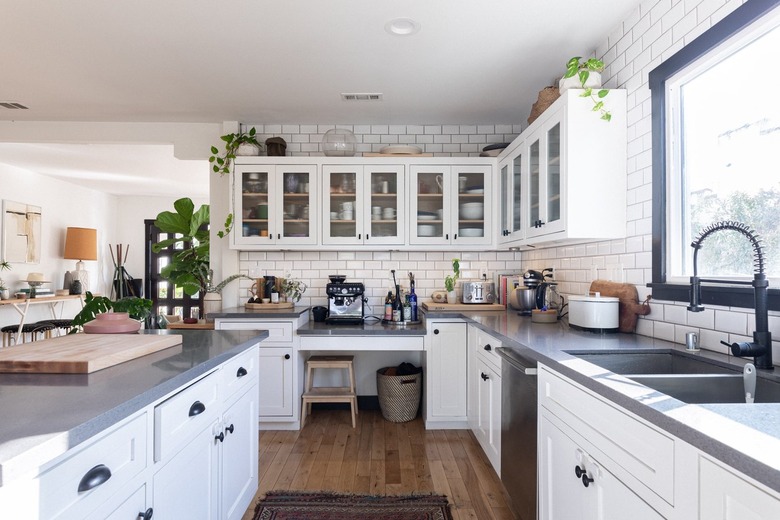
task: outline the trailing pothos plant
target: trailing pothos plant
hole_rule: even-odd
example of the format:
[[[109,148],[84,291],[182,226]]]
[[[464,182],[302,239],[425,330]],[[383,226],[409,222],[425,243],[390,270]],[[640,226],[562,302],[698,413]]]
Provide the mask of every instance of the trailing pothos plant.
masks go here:
[[[127,312],[131,318],[142,321],[149,317],[151,314],[153,304],[152,300],[133,296],[123,298],[113,301],[109,298],[104,296],[94,296],[89,290],[85,296],[84,304],[82,309],[72,320],[72,328],[70,333],[75,333],[82,328],[83,325],[95,319],[97,315],[111,311],[116,312]]]
[[[236,152],[241,144],[252,144],[261,147],[255,136],[257,130],[253,127],[246,133],[240,132],[227,134],[220,137],[225,144],[224,150],[220,155],[220,150],[214,146],[211,147],[211,155],[209,158],[213,171],[222,175],[229,174],[232,163],[236,156]]]
[[[593,57],[582,61],[582,57],[573,57],[566,63],[566,71],[563,77],[565,79],[577,76],[584,91],[579,97],[589,97],[594,103],[593,111],[601,113],[601,119],[607,121],[611,121],[611,113],[605,109],[603,100],[608,94],[610,90],[604,89],[600,89],[594,92],[594,88],[586,87],[586,83],[589,77],[591,72],[601,72],[604,68],[604,62]]]

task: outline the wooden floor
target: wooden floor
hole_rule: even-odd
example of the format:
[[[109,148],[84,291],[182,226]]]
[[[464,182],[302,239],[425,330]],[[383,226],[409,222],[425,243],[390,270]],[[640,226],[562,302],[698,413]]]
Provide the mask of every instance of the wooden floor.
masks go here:
[[[501,482],[471,432],[467,430],[426,430],[420,417],[408,423],[394,423],[384,420],[379,411],[361,410],[357,418],[357,427],[352,429],[349,410],[324,411],[316,410],[301,431],[264,431],[260,433],[259,489],[251,507],[242,520],[251,520],[256,501],[271,490],[329,490],[348,493],[397,494],[429,492],[447,495],[455,519],[515,519],[508,507]]]

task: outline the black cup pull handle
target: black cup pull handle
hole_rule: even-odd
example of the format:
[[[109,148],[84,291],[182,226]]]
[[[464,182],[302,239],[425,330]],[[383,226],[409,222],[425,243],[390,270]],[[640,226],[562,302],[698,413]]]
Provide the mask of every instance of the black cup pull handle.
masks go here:
[[[247,370],[243,367],[239,367],[238,371],[237,369],[236,377],[239,378],[246,376],[248,374]]]
[[[153,508],[149,508],[144,512],[139,512],[137,516],[137,520],[151,520],[153,516]]]
[[[289,360],[291,356],[289,354],[285,354],[284,358],[285,360]]]
[[[110,479],[112,475],[110,469],[106,466],[102,464],[99,464],[88,471],[82,478],[79,483],[78,488],[79,493],[88,491],[97,487],[103,484]]]
[[[486,351],[491,351],[492,349],[491,345],[489,344],[487,344],[482,348]]]
[[[196,416],[200,414],[206,410],[205,406],[202,402],[198,401],[195,401],[191,406],[189,410],[189,416],[191,417]]]

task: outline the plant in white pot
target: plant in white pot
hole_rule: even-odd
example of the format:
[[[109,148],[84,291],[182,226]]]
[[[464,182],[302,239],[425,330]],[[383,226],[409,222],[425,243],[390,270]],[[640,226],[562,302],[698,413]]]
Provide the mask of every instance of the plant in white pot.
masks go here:
[[[5,300],[10,299],[10,292],[3,279],[0,277],[0,299]],[[0,271],[5,270],[11,270],[11,264],[3,259],[0,263]]]
[[[460,274],[459,263],[459,259],[455,257],[452,261],[454,275],[447,275],[445,278],[445,288],[447,292],[447,303],[457,303],[457,293],[455,289],[457,280],[458,280]]]
[[[211,148],[211,155],[208,160],[212,165],[212,170],[221,175],[229,174],[232,163],[236,156],[245,155],[260,155],[263,146],[256,139],[256,130],[253,126],[247,133],[240,132],[223,135],[219,138],[225,142],[225,148],[221,155],[219,149],[213,145]]]
[[[593,111],[601,113],[601,119],[607,121],[611,121],[611,113],[604,108],[604,103],[603,99],[608,95],[609,90],[600,88],[602,84],[601,76],[600,72],[604,69],[604,62],[593,57],[585,60],[577,56],[570,59],[566,65],[566,72],[559,82],[559,90],[561,94],[566,90],[573,88],[580,88],[584,90],[579,96],[591,98],[594,104]]]

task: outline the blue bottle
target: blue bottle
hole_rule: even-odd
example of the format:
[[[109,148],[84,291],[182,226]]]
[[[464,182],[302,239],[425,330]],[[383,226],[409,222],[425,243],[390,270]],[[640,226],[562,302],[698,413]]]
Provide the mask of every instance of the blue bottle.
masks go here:
[[[418,301],[417,296],[415,293],[415,286],[413,277],[410,281],[410,294],[408,295],[408,299],[410,303],[411,309],[411,321],[418,321]]]

